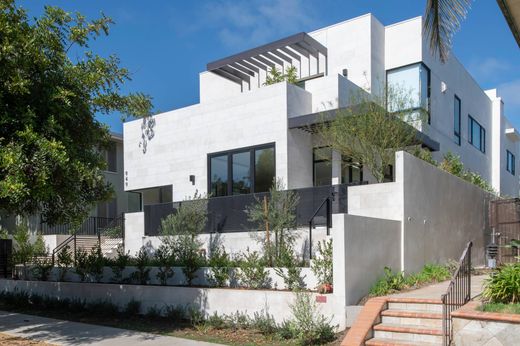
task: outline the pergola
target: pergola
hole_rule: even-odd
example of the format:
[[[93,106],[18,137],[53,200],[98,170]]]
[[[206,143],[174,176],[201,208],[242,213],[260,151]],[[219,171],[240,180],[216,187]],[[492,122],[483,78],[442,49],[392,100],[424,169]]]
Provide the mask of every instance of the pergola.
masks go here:
[[[244,82],[248,83],[249,88],[251,88],[251,80],[257,80],[260,85],[260,74],[262,70],[266,74],[270,68],[279,66],[283,69],[284,65],[293,65],[298,64],[299,78],[311,77],[311,62],[316,62],[316,75],[322,73],[327,74],[327,48],[316,40],[306,33],[303,32],[233,55],[207,64],[207,70],[236,83],[242,86]],[[308,63],[308,76],[302,76],[302,64]],[[325,59],[324,68],[320,71],[320,59]]]

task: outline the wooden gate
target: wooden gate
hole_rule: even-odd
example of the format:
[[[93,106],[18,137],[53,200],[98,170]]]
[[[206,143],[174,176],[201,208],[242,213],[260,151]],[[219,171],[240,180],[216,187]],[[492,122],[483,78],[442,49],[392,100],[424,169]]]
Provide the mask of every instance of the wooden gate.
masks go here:
[[[520,241],[520,198],[515,198],[513,199],[508,199],[491,201],[490,206],[490,226],[494,229],[495,235],[495,239],[498,249],[497,264],[518,262],[520,254],[518,241]]]

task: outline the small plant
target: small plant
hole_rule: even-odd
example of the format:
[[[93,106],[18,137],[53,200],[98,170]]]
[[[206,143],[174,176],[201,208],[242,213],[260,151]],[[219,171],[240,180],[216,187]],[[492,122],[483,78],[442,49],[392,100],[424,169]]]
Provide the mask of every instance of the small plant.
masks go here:
[[[211,285],[217,287],[225,287],[230,277],[230,260],[228,255],[223,248],[218,248],[212,251],[209,261],[210,271],[210,275],[208,279]]]
[[[84,249],[80,248],[79,247],[76,251],[75,256],[75,266],[74,270],[75,272],[79,277],[82,283],[83,282],[84,282],[87,276],[88,272],[88,254]]]
[[[191,305],[187,307],[186,312],[189,321],[192,326],[198,326],[203,324],[205,319],[203,313],[197,306],[193,306]]]
[[[326,241],[324,240],[318,243],[318,251],[320,256],[312,260],[311,269],[315,276],[317,277],[321,293],[330,293],[326,285],[332,285],[333,281],[333,248],[332,239]]]
[[[125,269],[128,265],[130,261],[129,253],[125,253],[122,245],[117,246],[116,258],[112,262],[111,268],[113,274],[112,281],[117,283],[121,283],[125,282],[125,278],[123,277],[123,273]]]
[[[35,279],[39,281],[48,281],[50,273],[51,273],[53,266],[52,262],[48,259],[46,258],[42,258],[40,259],[36,259],[34,267],[32,269],[32,273]]]
[[[258,289],[261,288],[266,288],[270,287],[270,280],[269,275],[265,268],[265,264],[263,260],[257,251],[251,252],[248,251],[247,253],[243,254],[241,261],[239,263],[240,272],[239,274],[239,278],[242,285],[248,288]]]
[[[150,258],[144,246],[139,250],[139,251],[135,260],[137,270],[132,273],[131,276],[132,281],[142,285],[146,285],[150,279],[149,275],[150,271],[149,265],[150,263]]]
[[[156,305],[149,307],[146,313],[146,317],[152,319],[157,319],[161,317],[162,313],[162,309],[157,307]]]
[[[181,306],[177,305],[178,306],[170,305],[166,305],[164,308],[164,313],[167,318],[173,322],[179,322],[183,320],[185,318],[186,314],[185,308]]]
[[[172,278],[174,274],[173,268],[175,258],[173,253],[169,247],[162,243],[157,249],[155,253],[155,259],[158,264],[158,271],[156,276],[159,280],[161,285],[167,285],[168,279]]]
[[[280,254],[276,264],[277,264],[277,268],[274,269],[276,274],[282,278],[286,287],[290,290],[300,290],[305,287],[304,279],[301,275],[301,267],[298,266],[298,262],[293,253],[292,249],[285,246],[282,247],[284,248],[280,250]]]
[[[87,269],[89,277],[95,282],[99,283],[102,279],[103,275],[103,270],[105,265],[105,261],[102,252],[101,248],[98,244],[97,246],[93,247],[87,257]]]
[[[291,335],[297,340],[300,345],[316,345],[326,343],[334,340],[335,338],[334,327],[330,325],[331,320],[320,314],[312,294],[304,292],[295,292],[295,302],[290,306],[293,317],[291,321],[287,323],[283,328],[285,336]]]
[[[502,267],[488,279],[485,281],[484,288],[482,295],[487,302],[494,303],[503,303],[507,304],[512,303],[520,303],[520,263],[515,263],[513,264],[507,264]]]
[[[270,335],[275,334],[278,328],[273,316],[264,311],[260,312],[261,313],[255,312],[253,317],[249,323],[250,327],[254,328],[264,335]]]
[[[287,67],[283,75],[282,71],[275,67],[273,67],[269,70],[267,75],[266,80],[263,85],[270,85],[285,81],[294,85],[297,81],[297,71],[296,67],[291,65]]]
[[[126,315],[135,316],[139,314],[141,309],[141,304],[139,301],[132,299],[125,305],[124,312]]]
[[[119,312],[118,306],[112,303],[111,301],[107,300],[98,300],[98,301],[87,303],[85,307],[87,311],[91,312],[93,315],[110,317],[112,316],[116,316]]]
[[[65,281],[69,268],[72,266],[73,262],[73,258],[70,251],[70,247],[71,246],[67,245],[57,254],[57,264],[59,267],[59,281]]]
[[[405,284],[404,274],[402,272],[394,273],[391,268],[385,266],[384,271],[384,276],[378,280],[374,286],[370,290],[370,295],[375,296],[387,295],[388,294],[403,289]]]
[[[214,314],[209,316],[205,321],[205,325],[212,328],[217,329],[224,329],[226,326],[226,318],[219,316],[215,311]]]

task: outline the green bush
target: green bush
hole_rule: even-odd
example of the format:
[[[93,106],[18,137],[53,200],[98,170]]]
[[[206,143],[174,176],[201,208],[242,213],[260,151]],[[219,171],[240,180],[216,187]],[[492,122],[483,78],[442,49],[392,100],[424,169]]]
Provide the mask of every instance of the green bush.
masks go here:
[[[205,321],[205,325],[215,329],[223,329],[227,327],[225,317],[219,316],[215,311],[214,314],[209,316]]]
[[[506,264],[502,267],[488,279],[485,281],[483,294],[482,295],[485,300],[491,303],[520,303],[520,263]]]
[[[505,313],[516,314],[520,314],[520,303],[512,303],[508,304],[498,303],[487,303],[482,305],[481,310],[485,312],[494,312]]]
[[[125,269],[130,263],[130,257],[129,253],[124,253],[124,246],[118,245],[116,252],[116,257],[111,262],[111,267],[113,275],[112,277],[112,281],[118,283],[123,283],[128,280],[123,277],[123,273]]]
[[[154,255],[154,259],[158,266],[158,271],[156,275],[157,279],[159,279],[161,285],[167,285],[168,279],[172,278],[174,274],[173,267],[175,259],[174,255],[170,248],[164,244],[161,244],[157,249]]]
[[[69,268],[73,265],[73,259],[69,245],[66,245],[57,255],[57,264],[59,267],[59,281],[65,281]]]
[[[301,272],[302,268],[300,267],[297,259],[291,247],[286,246],[282,246],[279,252],[280,253],[276,262],[276,266],[277,266],[274,270],[277,275],[282,278],[287,289],[292,290],[300,290],[306,287],[305,286],[304,277],[301,276]]]
[[[317,278],[320,285],[333,283],[333,249],[332,238],[327,241],[323,240],[324,241],[318,243],[318,251],[321,255],[312,260],[311,270]]]
[[[93,315],[100,316],[109,317],[118,315],[119,311],[118,306],[112,303],[111,301],[107,300],[100,300],[88,303],[87,303],[85,307],[87,311],[93,314]]]
[[[132,273],[130,277],[133,282],[142,285],[146,285],[150,279],[149,275],[150,271],[149,265],[150,263],[150,258],[145,247],[143,245],[140,249],[135,260],[135,265],[137,270]]]
[[[230,268],[231,262],[229,256],[223,248],[216,248],[211,252],[208,264],[210,268],[210,274],[208,278],[210,285],[217,287],[223,287],[227,286],[228,281],[230,277]]]
[[[260,312],[261,313],[255,312],[253,317],[249,323],[249,326],[257,330],[264,335],[271,335],[277,333],[278,327],[275,321],[273,316],[264,311]]]
[[[51,272],[54,266],[53,267],[52,261],[46,258],[40,258],[35,260],[35,263],[33,268],[32,269],[32,273],[35,279],[41,281],[48,281]]]
[[[87,257],[87,271],[90,278],[92,280],[95,282],[100,282],[103,277],[103,270],[106,263],[105,262],[100,245],[96,245],[98,246],[93,247]]]
[[[152,319],[157,319],[161,317],[162,313],[162,309],[157,307],[156,305],[153,306],[148,308],[147,312],[146,313],[146,317]]]
[[[176,306],[172,305],[166,305],[164,308],[164,313],[167,319],[168,318],[170,321],[175,322],[179,322],[185,319],[186,313],[185,308],[181,306],[177,305]]]
[[[265,267],[264,261],[257,251],[251,252],[247,251],[246,253],[242,254],[242,258],[239,262],[240,271],[238,275],[241,285],[248,288],[257,289],[262,288],[266,288],[270,287],[270,281],[269,275]]]
[[[126,315],[133,316],[140,314],[141,307],[141,303],[139,301],[132,299],[125,305],[124,312]]]
[[[81,282],[84,282],[87,276],[89,268],[88,267],[88,254],[84,249],[80,248],[78,248],[75,253],[75,266],[74,270],[76,274],[80,277]]]

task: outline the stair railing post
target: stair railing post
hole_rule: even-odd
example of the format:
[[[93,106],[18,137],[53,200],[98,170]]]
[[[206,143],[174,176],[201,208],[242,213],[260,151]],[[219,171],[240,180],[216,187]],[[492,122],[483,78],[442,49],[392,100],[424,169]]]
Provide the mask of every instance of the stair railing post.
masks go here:
[[[77,244],[76,233],[74,233],[74,239],[73,237],[74,241],[74,264],[76,267],[76,260],[77,248]]]

